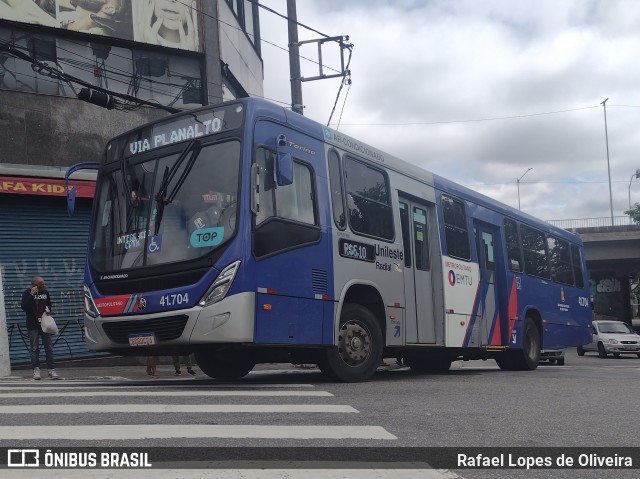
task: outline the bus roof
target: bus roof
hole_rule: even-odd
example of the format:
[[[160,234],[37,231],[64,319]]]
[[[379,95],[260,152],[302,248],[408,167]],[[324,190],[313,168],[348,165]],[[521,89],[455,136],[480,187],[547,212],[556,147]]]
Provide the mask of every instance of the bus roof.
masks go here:
[[[410,177],[424,184],[504,215],[527,223],[544,231],[562,237],[575,243],[581,243],[580,237],[576,234],[560,228],[470,189],[433,173],[426,169],[396,157],[341,132],[325,126],[311,119],[296,113],[284,107],[263,99],[250,97],[208,106],[175,114],[146,124],[118,136],[114,141],[129,137],[158,123],[177,122],[186,117],[193,117],[214,110],[218,110],[230,104],[245,104],[245,115],[254,118],[265,117],[288,123],[291,127],[328,144],[385,168]]]

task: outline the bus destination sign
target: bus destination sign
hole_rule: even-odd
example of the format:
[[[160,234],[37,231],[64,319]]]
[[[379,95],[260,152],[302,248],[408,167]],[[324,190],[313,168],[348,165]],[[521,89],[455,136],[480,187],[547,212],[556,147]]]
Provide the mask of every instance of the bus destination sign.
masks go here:
[[[126,143],[126,148],[123,153],[127,156],[135,155],[165,146],[180,142],[198,138],[228,130],[239,128],[242,124],[243,110],[242,105],[234,104],[226,107],[188,115],[180,115],[178,118],[156,124],[151,127],[137,131],[129,136]]]

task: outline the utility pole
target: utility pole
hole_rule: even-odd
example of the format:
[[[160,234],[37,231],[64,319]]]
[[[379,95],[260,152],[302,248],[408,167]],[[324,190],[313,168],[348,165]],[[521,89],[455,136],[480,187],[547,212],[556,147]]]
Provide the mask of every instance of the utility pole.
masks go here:
[[[303,114],[303,109],[300,66],[299,48],[298,37],[297,21],[296,0],[287,0],[288,33],[289,43],[289,54],[291,85],[292,111]]]
[[[527,169],[522,176],[517,179],[517,183],[518,203],[518,209],[521,210],[520,197],[520,182],[525,175],[534,168],[531,167]]]
[[[640,169],[637,169],[634,175],[631,176],[629,184],[629,209],[630,211],[632,207],[631,204],[631,198],[630,191],[631,183],[634,177],[637,179],[640,178]]]
[[[608,177],[610,200],[611,222],[611,226],[615,225],[614,224],[613,205],[612,198],[612,188],[611,184],[610,163],[609,157],[608,134],[607,126],[606,107],[606,103],[609,99],[607,97],[602,103],[604,111],[605,129],[606,148],[607,156]]]

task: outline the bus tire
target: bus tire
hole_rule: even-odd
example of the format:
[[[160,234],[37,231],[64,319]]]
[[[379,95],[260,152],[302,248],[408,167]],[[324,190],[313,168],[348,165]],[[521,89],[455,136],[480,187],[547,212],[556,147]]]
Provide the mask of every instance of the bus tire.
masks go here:
[[[338,345],[322,351],[318,365],[323,373],[333,379],[343,382],[358,382],[365,381],[373,375],[381,361],[383,348],[383,338],[380,326],[372,312],[366,307],[356,304],[346,304],[343,308],[340,319],[340,328],[338,334]]]
[[[229,349],[224,349],[217,351],[207,351],[195,352],[195,357],[199,368],[208,376],[214,379],[229,380],[239,379],[247,375],[252,370],[255,365],[255,361],[250,357],[248,352]]]
[[[585,352],[582,346],[577,346],[577,352],[578,356],[584,356],[585,354]]]
[[[522,349],[508,351],[496,357],[496,361],[501,370],[517,371],[534,370],[538,367],[540,355],[540,338],[538,328],[532,318],[528,316],[525,319],[522,332],[523,336]]]

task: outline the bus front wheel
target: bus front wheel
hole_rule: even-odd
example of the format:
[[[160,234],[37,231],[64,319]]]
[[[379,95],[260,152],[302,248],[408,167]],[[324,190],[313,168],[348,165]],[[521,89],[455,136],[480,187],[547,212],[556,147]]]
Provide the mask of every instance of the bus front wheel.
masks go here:
[[[251,357],[248,352],[230,349],[224,349],[216,351],[203,351],[195,352],[195,358],[200,369],[208,376],[215,379],[228,380],[233,380],[241,378],[247,375],[255,366],[255,362]]]
[[[337,347],[332,347],[322,351],[318,363],[323,373],[342,382],[359,382],[370,378],[375,372],[382,358],[383,338],[380,326],[372,312],[366,307],[355,304],[346,304],[343,309],[341,315]]]

